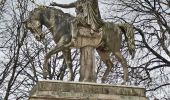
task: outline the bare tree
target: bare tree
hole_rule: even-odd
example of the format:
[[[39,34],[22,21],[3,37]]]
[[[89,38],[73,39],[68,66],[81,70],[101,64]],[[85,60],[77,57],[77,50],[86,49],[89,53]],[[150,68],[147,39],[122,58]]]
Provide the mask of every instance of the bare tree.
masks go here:
[[[129,82],[131,85],[142,86],[146,88],[148,97],[162,99],[169,99],[170,93],[167,88],[170,88],[170,69],[169,71],[170,63],[169,59],[170,57],[170,41],[169,12],[170,2],[166,0],[106,0],[104,1],[100,0],[105,7],[105,12],[107,13],[102,12],[103,17],[105,21],[111,21],[115,23],[129,23],[133,25],[135,30],[136,56],[132,61],[127,52],[127,44],[122,43],[122,52],[127,59],[129,64]],[[29,92],[38,80],[42,79],[42,66],[44,55],[51,47],[55,45],[51,38],[47,35],[44,41],[40,43],[35,40],[30,32],[26,30],[22,22],[26,18],[28,14],[31,9],[30,8],[36,6],[29,0],[2,0],[0,7],[0,56],[1,54],[0,63],[0,96],[6,100],[24,100],[28,98]],[[68,75],[68,71],[62,56],[62,53],[58,53],[51,58],[49,62],[50,72],[49,78],[57,80],[63,80],[67,79]],[[122,72],[122,67],[114,57],[111,54],[110,57],[114,65],[108,78],[107,82],[113,84],[117,84],[121,81],[123,73]],[[79,66],[79,54],[78,50],[72,50],[72,56],[74,69],[74,73],[75,79],[77,79]],[[100,82],[100,79],[105,70],[104,64],[101,61],[99,56],[97,56],[97,63],[98,67],[97,71],[98,75],[98,79]],[[43,31],[46,31],[45,27]]]

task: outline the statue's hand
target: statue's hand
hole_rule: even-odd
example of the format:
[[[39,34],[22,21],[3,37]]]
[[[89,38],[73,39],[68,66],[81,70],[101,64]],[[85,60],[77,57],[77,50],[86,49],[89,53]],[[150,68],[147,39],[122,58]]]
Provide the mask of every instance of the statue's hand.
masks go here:
[[[51,6],[55,6],[58,5],[54,2],[51,2],[50,5]]]

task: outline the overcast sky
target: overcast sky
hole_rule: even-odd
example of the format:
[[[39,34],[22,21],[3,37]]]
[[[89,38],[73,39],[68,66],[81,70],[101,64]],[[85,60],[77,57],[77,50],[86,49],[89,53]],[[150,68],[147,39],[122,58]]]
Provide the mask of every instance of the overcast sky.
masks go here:
[[[77,0],[33,0],[38,4],[40,4],[48,6],[51,2],[54,2],[62,4],[67,4],[75,1]],[[65,12],[68,13],[75,14],[75,12],[74,8],[65,9],[63,8],[64,9],[60,8]],[[56,6],[56,8],[57,8],[57,7]]]
[[[54,2],[62,4],[68,4],[77,0],[33,0],[38,4],[47,5],[47,6],[52,2]],[[75,16],[75,12],[74,8],[71,8],[67,9],[61,8],[64,12],[74,14]],[[104,6],[99,3],[100,12],[102,12],[101,8],[102,10]],[[56,6],[56,8],[57,8],[57,7]]]

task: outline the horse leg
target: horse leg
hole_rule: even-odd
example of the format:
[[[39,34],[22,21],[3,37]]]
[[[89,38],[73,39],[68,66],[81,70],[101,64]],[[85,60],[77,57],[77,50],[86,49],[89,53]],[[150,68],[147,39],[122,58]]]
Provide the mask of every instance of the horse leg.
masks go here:
[[[105,82],[108,75],[111,70],[112,67],[114,67],[112,62],[111,61],[109,57],[109,52],[102,50],[97,49],[97,51],[99,55],[100,56],[102,61],[104,62],[107,67],[107,68],[101,80],[103,84]]]
[[[49,72],[48,61],[51,57],[51,55],[55,54],[60,51],[65,47],[63,46],[59,46],[57,45],[53,48],[45,55],[43,67],[43,78],[46,79],[47,79],[47,75],[49,75]]]
[[[123,77],[124,81],[120,84],[125,85],[127,83],[128,79],[128,67],[126,59],[124,58],[120,51],[117,51],[114,53],[119,62],[122,64],[123,68],[123,75],[124,73]]]
[[[63,50],[63,54],[67,67],[69,70],[70,75],[69,76],[69,81],[73,81],[74,79],[73,71],[72,66],[71,54],[71,50],[69,49],[65,50]]]

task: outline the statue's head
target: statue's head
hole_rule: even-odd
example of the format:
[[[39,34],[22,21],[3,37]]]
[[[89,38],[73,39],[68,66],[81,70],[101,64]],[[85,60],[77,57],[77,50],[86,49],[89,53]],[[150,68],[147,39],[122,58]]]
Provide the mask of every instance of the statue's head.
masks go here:
[[[31,32],[34,36],[37,41],[42,41],[40,40],[44,39],[45,36],[43,32],[42,31],[42,26],[40,18],[34,14],[31,14],[28,19],[27,19],[23,22],[26,28],[31,31]]]

